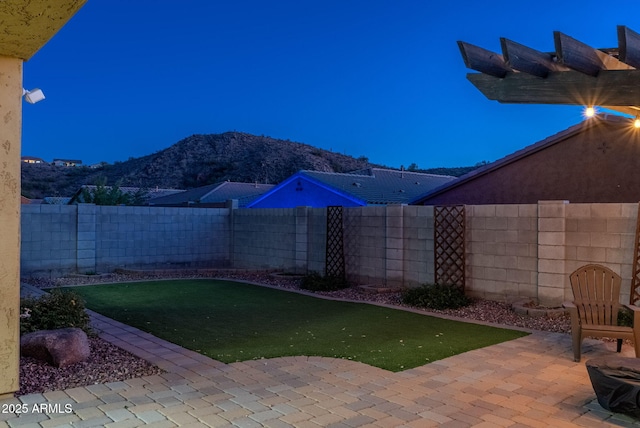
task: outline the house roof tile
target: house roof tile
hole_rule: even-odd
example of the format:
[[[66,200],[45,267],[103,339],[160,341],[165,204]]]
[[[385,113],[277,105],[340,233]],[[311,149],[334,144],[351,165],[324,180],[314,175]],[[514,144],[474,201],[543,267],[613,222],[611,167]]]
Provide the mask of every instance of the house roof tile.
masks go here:
[[[323,183],[345,193],[365,201],[370,205],[378,205],[400,203],[407,203],[427,191],[455,179],[453,176],[438,175],[378,168],[369,168],[348,173],[334,173],[302,170],[300,173]]]
[[[239,201],[239,206],[245,206],[249,201],[273,188],[274,185],[255,183],[221,182],[196,188],[167,196],[155,198],[148,202],[152,205],[175,205],[193,203],[200,203],[205,204],[225,202],[229,200],[235,199]]]

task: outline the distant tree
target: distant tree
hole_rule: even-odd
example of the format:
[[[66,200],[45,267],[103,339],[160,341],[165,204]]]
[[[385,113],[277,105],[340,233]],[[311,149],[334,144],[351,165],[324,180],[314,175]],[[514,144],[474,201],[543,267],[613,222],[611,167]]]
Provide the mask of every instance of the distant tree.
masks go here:
[[[412,163],[408,166],[407,171],[412,171],[414,172],[419,170],[418,165],[416,163]]]
[[[118,205],[140,205],[144,200],[147,193],[145,190],[141,189],[132,194],[123,192],[120,188],[119,182],[113,186],[106,186],[107,179],[101,178],[97,183],[95,188],[90,189],[86,188],[83,189],[78,199],[79,203],[92,203],[98,205],[107,205],[111,206]]]

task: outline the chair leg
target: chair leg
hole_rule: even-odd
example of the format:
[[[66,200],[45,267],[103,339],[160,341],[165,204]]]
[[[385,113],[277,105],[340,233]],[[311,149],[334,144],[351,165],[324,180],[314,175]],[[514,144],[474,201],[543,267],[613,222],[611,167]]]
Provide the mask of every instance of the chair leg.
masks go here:
[[[619,338],[617,340],[617,352],[620,353],[621,351],[623,340]]]
[[[582,343],[581,331],[573,331],[572,334],[572,342],[574,354],[574,361],[576,362],[580,362],[581,358],[581,341]]]
[[[634,329],[634,337],[633,342],[635,352],[635,356],[636,358],[640,358],[640,329]]]

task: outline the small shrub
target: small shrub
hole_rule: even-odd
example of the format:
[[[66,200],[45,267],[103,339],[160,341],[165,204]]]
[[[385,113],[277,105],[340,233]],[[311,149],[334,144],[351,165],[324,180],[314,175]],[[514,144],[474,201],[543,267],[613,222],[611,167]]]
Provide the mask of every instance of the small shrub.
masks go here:
[[[314,272],[305,276],[302,280],[300,287],[307,290],[314,291],[334,291],[350,287],[348,283],[344,278],[329,276],[323,276],[318,273]]]
[[[404,292],[402,296],[402,302],[411,306],[442,310],[443,309],[456,309],[468,305],[472,302],[464,293],[463,289],[459,286],[434,284],[426,284],[419,287],[409,289]]]
[[[629,309],[625,307],[623,307],[619,310],[618,317],[618,325],[623,326],[633,327],[633,312]]]
[[[20,332],[23,334],[40,330],[47,330],[71,327],[75,327],[80,328],[86,332],[91,334],[90,321],[85,309],[85,304],[83,300],[77,293],[67,290],[53,289],[49,293],[38,298],[29,297],[21,299],[20,304]]]

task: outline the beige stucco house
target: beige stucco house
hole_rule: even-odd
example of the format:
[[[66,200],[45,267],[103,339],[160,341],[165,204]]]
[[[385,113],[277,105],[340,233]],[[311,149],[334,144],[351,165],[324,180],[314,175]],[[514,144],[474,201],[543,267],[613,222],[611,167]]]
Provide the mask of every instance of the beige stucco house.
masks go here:
[[[0,21],[4,27],[0,35],[0,118],[2,125],[0,129],[0,228],[0,234],[3,238],[0,242],[0,367],[0,399],[11,395],[19,389],[19,340],[20,204],[20,177],[23,77],[23,62],[30,58],[55,35],[84,4],[87,0],[30,0],[3,0],[0,4]]]

